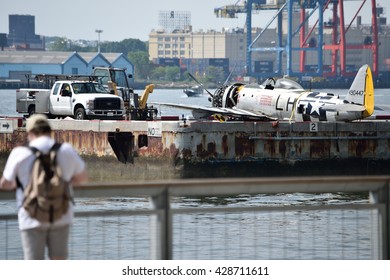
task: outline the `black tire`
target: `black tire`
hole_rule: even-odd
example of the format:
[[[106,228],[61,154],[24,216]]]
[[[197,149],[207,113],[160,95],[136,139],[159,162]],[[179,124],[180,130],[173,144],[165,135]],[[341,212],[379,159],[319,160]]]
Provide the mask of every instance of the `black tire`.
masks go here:
[[[78,120],[82,120],[86,119],[85,111],[84,108],[77,108],[75,112],[75,119]]]

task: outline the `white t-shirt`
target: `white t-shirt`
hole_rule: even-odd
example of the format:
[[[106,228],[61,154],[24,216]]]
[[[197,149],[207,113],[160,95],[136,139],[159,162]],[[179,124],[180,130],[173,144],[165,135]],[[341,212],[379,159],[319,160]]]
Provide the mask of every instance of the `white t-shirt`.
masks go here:
[[[30,179],[30,174],[35,157],[32,152],[28,147],[17,147],[12,150],[9,156],[3,172],[3,177],[9,181],[15,181],[16,176],[18,177],[21,184],[25,187]],[[63,179],[70,181],[73,176],[81,173],[85,168],[85,163],[69,143],[63,143],[60,148],[57,155],[57,161],[63,172]],[[16,193],[16,199],[18,210],[19,229],[22,230],[40,227],[44,227],[49,225],[49,223],[42,223],[35,219],[30,217],[22,205],[24,194],[22,188],[17,188]],[[38,149],[44,153],[48,152],[55,142],[54,139],[47,136],[41,136],[30,142],[29,145]],[[71,202],[70,205],[69,210],[58,220],[54,222],[54,225],[62,225],[71,224],[73,217],[73,205]],[[71,193],[73,194],[72,186],[71,188]]]

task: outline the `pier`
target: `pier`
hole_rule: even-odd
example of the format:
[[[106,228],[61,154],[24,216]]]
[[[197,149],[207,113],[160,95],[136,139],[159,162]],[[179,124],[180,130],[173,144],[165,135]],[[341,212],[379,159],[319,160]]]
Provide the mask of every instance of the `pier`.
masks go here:
[[[370,175],[388,174],[390,165],[390,123],[385,120],[372,120],[347,123],[335,122],[312,123],[308,122],[297,123],[281,122],[230,122],[178,120],[138,121],[79,121],[64,119],[60,120],[50,120],[56,140],[70,142],[80,154],[86,157],[98,157],[127,164],[142,171],[146,165],[162,164],[168,169],[173,166],[178,172],[172,176],[176,178],[243,176],[318,175]],[[20,119],[5,119],[0,122],[4,126],[8,126],[7,130],[0,134],[0,152],[7,155],[15,146],[26,144],[25,130]]]

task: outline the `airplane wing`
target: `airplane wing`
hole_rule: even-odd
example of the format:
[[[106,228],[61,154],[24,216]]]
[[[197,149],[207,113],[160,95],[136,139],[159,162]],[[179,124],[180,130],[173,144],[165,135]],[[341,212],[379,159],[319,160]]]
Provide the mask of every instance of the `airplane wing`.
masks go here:
[[[170,107],[186,109],[192,111],[192,114],[195,119],[204,119],[209,117],[213,115],[220,115],[233,117],[238,118],[243,118],[255,120],[277,120],[264,114],[256,112],[234,108],[207,107],[206,106],[190,105],[179,104],[169,103],[153,103],[153,104]]]
[[[323,109],[330,111],[342,111],[349,112],[360,111],[364,111],[365,109],[366,108],[362,105],[349,103],[346,103],[342,104],[326,104],[320,107]]]

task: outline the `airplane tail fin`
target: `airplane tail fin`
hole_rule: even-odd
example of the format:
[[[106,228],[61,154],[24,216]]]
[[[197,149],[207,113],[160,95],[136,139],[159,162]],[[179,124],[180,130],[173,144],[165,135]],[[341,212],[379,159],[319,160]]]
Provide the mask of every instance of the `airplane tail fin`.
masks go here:
[[[373,82],[372,73],[368,65],[363,65],[359,70],[351,86],[345,99],[349,103],[356,104],[364,106],[363,117],[365,118],[371,116],[374,110],[374,89]]]

